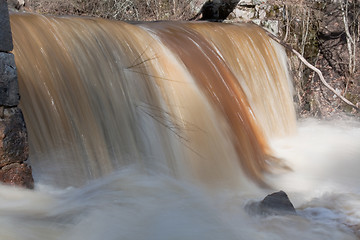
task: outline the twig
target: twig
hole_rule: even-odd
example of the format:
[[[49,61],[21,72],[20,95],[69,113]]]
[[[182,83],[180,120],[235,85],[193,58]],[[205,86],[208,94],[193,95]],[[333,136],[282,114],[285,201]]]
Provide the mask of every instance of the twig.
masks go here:
[[[179,124],[176,123],[176,118],[174,122],[165,118],[167,117],[162,116],[161,115],[163,110],[160,108],[158,108],[158,115],[150,113],[150,111],[154,111],[154,106],[152,110],[151,108],[148,109],[147,110],[145,106],[138,105],[137,108],[144,113],[153,119],[161,125],[171,131],[174,135],[178,137],[179,141],[187,148],[201,158],[204,159],[204,157],[194,149],[190,146],[190,144],[191,140],[186,138],[186,137],[181,135],[181,134],[183,127]],[[168,116],[166,116],[172,118],[174,117],[168,113],[164,111]]]
[[[298,52],[290,46],[276,37],[276,36],[269,32],[270,31],[265,30],[268,36],[277,42],[296,55],[306,66],[312,70],[317,73],[322,83],[331,91],[344,102],[357,110],[359,110],[359,108],[354,104],[347,99],[342,96],[334,89],[328,84],[323,76],[322,72],[317,68],[311,64]]]

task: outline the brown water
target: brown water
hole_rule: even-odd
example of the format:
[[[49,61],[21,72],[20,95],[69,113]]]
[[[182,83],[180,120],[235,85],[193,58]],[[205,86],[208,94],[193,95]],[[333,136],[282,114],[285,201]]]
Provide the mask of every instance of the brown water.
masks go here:
[[[29,130],[35,178],[55,169],[68,176],[71,185],[104,175],[124,165],[138,162],[146,168],[150,165],[165,164],[173,176],[198,179],[202,182],[234,182],[240,170],[259,183],[264,184],[262,174],[267,168],[266,160],[271,160],[271,151],[267,142],[269,136],[294,132],[295,118],[291,97],[286,63],[281,58],[283,52],[260,28],[249,25],[233,25],[202,23],[163,23],[131,25],[126,23],[106,21],[100,19],[58,18],[33,15],[14,15],[11,20],[22,99],[21,103]],[[250,58],[245,57],[238,42],[246,41],[246,53]],[[248,95],[251,99],[258,98],[257,94],[262,96],[263,100],[249,102]],[[227,59],[236,59],[237,63],[228,64]],[[226,46],[234,51],[222,53]],[[221,41],[222,36],[231,32]],[[247,93],[242,89],[246,85]],[[281,128],[272,128],[280,124]]]
[[[297,129],[292,97],[292,89],[284,50],[266,35],[262,29],[253,25],[241,24],[166,22],[132,24],[91,18],[55,17],[27,14],[12,14],[11,21],[15,48],[14,53],[18,70],[22,107],[29,132],[31,153],[30,159],[36,183],[35,192],[0,186],[0,239],[107,239],[195,239],[356,239],[360,224],[360,192],[357,184],[360,152],[358,123],[335,124],[327,126],[317,123],[300,123]],[[250,216],[243,209],[248,201],[259,200],[269,193],[279,189],[286,190],[298,211],[299,216],[276,216],[265,218]],[[294,170],[277,171],[279,160]]]

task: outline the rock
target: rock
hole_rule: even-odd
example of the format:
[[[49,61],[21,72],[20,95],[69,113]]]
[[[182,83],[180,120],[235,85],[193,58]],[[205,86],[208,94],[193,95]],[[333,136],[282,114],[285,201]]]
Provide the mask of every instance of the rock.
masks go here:
[[[255,12],[255,8],[235,8],[234,12],[233,10],[234,18],[241,20],[240,19],[245,21],[249,21],[254,18],[256,13]]]
[[[20,98],[18,88],[17,73],[13,54],[8,52],[13,50],[12,36],[10,27],[8,7],[8,1],[4,0],[0,0],[0,181],[11,185],[15,185],[30,188],[34,188],[34,183],[31,168],[24,162],[28,159],[29,152],[27,132],[23,116],[21,111],[17,106]],[[20,5],[25,5],[25,0],[17,1],[9,0],[9,4],[16,4],[20,10]]]
[[[8,0],[8,5],[9,9],[11,9],[22,10],[25,6],[27,3],[27,1],[23,0]]]
[[[296,211],[293,205],[287,195],[284,191],[278,191],[280,192],[273,193],[267,196],[261,201],[260,205],[262,209],[262,210],[270,212],[279,213],[285,213],[296,214]]]
[[[31,167],[30,167],[25,163],[12,163],[0,169],[0,181],[7,184],[32,189],[34,188],[34,180],[33,180]]]
[[[7,108],[5,109],[0,109],[0,115],[2,115],[0,118],[0,168],[13,163],[22,163],[26,161],[29,154],[29,150],[27,132],[25,124],[21,110],[18,108]]]
[[[276,36],[280,35],[279,34],[279,21],[277,20],[266,20],[254,19],[253,22],[254,23],[266,29]]]
[[[10,53],[0,52],[0,106],[6,106],[8,107],[17,106],[19,102],[19,96],[17,76],[17,71],[14,59],[14,55]]]
[[[240,0],[238,4],[240,6],[253,6],[266,3],[268,1],[266,0]]]
[[[0,0],[0,51],[7,52],[13,51],[13,47],[12,38],[9,20],[9,14],[8,10],[7,1],[5,0]]]
[[[224,21],[230,14],[235,8],[239,2],[239,0],[209,0],[203,5],[201,10],[202,16],[200,20],[215,21]]]
[[[280,191],[267,195],[262,201],[258,202],[252,202],[246,205],[245,208],[248,212],[249,214],[254,215],[260,215],[264,216],[273,215],[295,215],[296,211],[293,205],[284,191]]]
[[[254,6],[253,0],[240,0],[238,4],[240,6]]]
[[[34,182],[31,169],[25,162],[29,155],[29,150],[27,132],[25,124],[21,110],[17,107],[13,108],[8,108],[0,107],[0,181],[12,185],[20,186],[32,189],[34,186]]]

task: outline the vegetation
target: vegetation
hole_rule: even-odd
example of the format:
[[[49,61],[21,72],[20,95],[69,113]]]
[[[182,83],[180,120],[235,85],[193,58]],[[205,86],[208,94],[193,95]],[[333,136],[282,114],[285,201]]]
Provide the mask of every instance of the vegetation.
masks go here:
[[[192,6],[194,1],[188,0],[66,0],[68,1],[60,0],[30,0],[29,5],[38,12],[46,14],[76,15],[87,16],[93,16],[111,19],[133,21],[166,20],[179,20],[188,18],[193,15]]]
[[[281,22],[279,38],[286,44],[290,46],[301,55],[290,54],[290,63],[293,74],[296,92],[295,100],[299,106],[299,112],[300,116],[313,116],[323,118],[331,118],[341,116],[344,111],[352,116],[356,115],[360,117],[359,112],[355,107],[351,107],[339,100],[341,98],[347,98],[348,104],[359,107],[359,103],[358,98],[346,96],[359,96],[360,90],[360,72],[357,68],[359,56],[357,49],[359,45],[359,19],[360,5],[357,0],[305,0],[301,1],[295,0],[268,0],[267,2],[272,6],[270,15]],[[320,75],[304,65],[303,61],[300,61],[300,57],[304,58],[311,64],[319,69],[323,74],[323,80]],[[327,87],[332,85],[332,91]],[[323,83],[326,78],[326,85]],[[335,96],[340,96],[338,100]]]

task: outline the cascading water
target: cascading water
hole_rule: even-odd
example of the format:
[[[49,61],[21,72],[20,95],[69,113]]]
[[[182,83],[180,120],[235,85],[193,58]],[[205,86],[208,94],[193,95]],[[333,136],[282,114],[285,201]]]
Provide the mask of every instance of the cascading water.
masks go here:
[[[294,239],[356,239],[360,216],[356,209],[360,202],[359,188],[354,183],[359,166],[356,162],[360,155],[359,128],[355,126],[338,129],[335,136],[326,126],[301,123],[297,133],[290,81],[284,50],[266,35],[260,27],[244,24],[194,23],[163,22],[131,24],[92,18],[48,17],[31,14],[12,14],[11,21],[14,43],[14,53],[18,71],[22,107],[29,132],[31,153],[31,160],[37,190],[31,191],[0,186],[0,206],[1,238],[6,239]],[[298,208],[299,216],[276,216],[264,218],[247,215],[243,206],[250,200],[262,198],[272,190],[259,187],[267,185],[275,189],[286,190]],[[341,174],[333,173],[343,163]],[[294,170],[281,169],[283,163]],[[350,174],[344,172],[348,168],[353,169]],[[336,137],[333,141],[329,141],[331,135]],[[321,168],[320,163],[329,167]]]
[[[240,162],[245,172],[254,179],[261,182],[262,172],[266,167],[265,161],[271,155],[265,136],[277,133],[271,126],[282,122],[282,133],[294,130],[295,121],[285,62],[275,54],[279,47],[260,30],[256,31],[252,27],[201,23],[165,23],[130,25],[126,23],[89,19],[54,18],[28,15],[13,17],[12,30],[14,34],[15,55],[18,63],[20,88],[24,89],[22,105],[29,130],[32,153],[31,158],[35,176],[45,174],[50,168],[63,173],[50,176],[58,183],[66,176],[67,185],[77,185],[77,182],[99,177],[127,164],[137,162],[147,168],[151,165],[162,166],[174,176],[181,178],[206,178],[205,182],[228,181],[233,184],[241,174]],[[244,40],[251,50],[249,54],[260,63],[248,65],[245,56],[237,59],[236,75],[226,63],[220,40],[208,41],[205,30],[211,32],[215,29],[221,36],[228,31],[234,33],[228,35],[227,44],[233,42],[240,52],[237,42]],[[256,99],[257,86],[251,83],[256,82],[264,88],[280,85],[275,92],[270,88],[261,92],[262,100],[254,101],[254,107],[250,106],[242,85],[246,86],[252,97]],[[269,116],[270,125],[262,128],[255,115],[263,109],[272,109],[263,113]],[[272,101],[267,101],[265,92],[279,97]],[[246,71],[257,72],[245,81]],[[226,58],[237,58],[236,54],[227,53]]]

